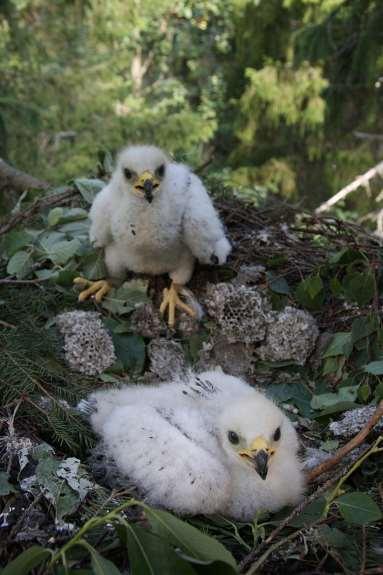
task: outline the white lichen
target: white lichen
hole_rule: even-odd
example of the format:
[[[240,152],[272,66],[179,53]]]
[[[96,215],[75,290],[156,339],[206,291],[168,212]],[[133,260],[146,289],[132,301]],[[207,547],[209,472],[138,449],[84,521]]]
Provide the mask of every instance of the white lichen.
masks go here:
[[[148,346],[148,355],[150,362],[150,371],[160,379],[165,381],[173,378],[177,375],[184,375],[187,371],[185,358],[182,346],[178,342],[162,338],[152,340]]]
[[[261,341],[266,337],[267,318],[270,311],[270,306],[263,294],[257,288],[243,285],[239,285],[231,283],[219,283],[217,284],[208,284],[204,303],[209,314],[217,323],[220,329],[220,333],[225,336],[230,343],[240,342],[248,344]]]
[[[56,316],[56,322],[61,333],[64,337],[64,348],[65,358],[71,369],[87,375],[95,375],[103,372],[115,362],[116,358],[112,338],[105,328],[97,312],[73,311]]]
[[[330,423],[329,428],[335,437],[350,438],[357,434],[365,426],[377,407],[373,406],[367,406],[343,412],[341,420]],[[379,432],[383,431],[383,420],[380,420],[375,427],[375,431]]]
[[[153,338],[158,337],[166,333],[167,328],[165,323],[161,317],[158,310],[154,307],[152,303],[148,303],[141,306],[133,312],[130,319],[132,331],[135,333],[144,337]]]
[[[288,306],[281,312],[273,312],[268,315],[267,335],[264,344],[255,350],[261,359],[272,361],[282,361],[291,360],[303,366],[313,349],[319,334],[318,328],[314,318],[309,313],[302,310]]]
[[[242,264],[239,269],[236,277],[233,281],[237,284],[256,284],[263,280],[265,275],[266,269],[263,265],[252,265]]]

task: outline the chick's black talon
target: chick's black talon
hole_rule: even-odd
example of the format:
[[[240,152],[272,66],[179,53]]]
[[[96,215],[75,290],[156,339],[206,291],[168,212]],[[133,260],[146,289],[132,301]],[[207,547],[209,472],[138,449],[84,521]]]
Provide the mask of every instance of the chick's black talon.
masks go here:
[[[212,254],[210,260],[212,264],[217,265],[219,264],[219,260],[218,257],[214,254]]]

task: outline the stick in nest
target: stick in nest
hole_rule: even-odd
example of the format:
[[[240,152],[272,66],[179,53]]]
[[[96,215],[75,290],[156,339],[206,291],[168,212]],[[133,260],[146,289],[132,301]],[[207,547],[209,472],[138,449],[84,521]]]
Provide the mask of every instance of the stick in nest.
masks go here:
[[[344,457],[355,448],[362,444],[362,443],[370,432],[375,426],[383,415],[383,399],[378,405],[375,411],[362,430],[341,448],[331,457],[312,469],[308,474],[307,479],[309,483],[315,480],[321,475],[334,467],[341,462]]]

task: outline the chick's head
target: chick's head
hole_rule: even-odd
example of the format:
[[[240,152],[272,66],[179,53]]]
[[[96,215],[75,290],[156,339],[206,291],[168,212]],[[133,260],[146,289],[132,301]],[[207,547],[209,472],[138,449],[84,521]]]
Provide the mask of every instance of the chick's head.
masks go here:
[[[218,432],[222,446],[228,458],[235,464],[239,464],[253,470],[265,481],[273,472],[276,460],[281,464],[285,458],[294,457],[298,449],[298,440],[296,432],[290,421],[274,403],[264,396],[254,390],[253,394],[245,399],[235,401],[223,411],[219,419]]]
[[[166,177],[167,168],[169,163],[169,158],[162,150],[154,146],[144,146],[130,146],[121,151],[118,160],[115,175],[118,178],[119,186],[123,193],[128,193],[133,194],[150,204],[160,192],[163,182]]]

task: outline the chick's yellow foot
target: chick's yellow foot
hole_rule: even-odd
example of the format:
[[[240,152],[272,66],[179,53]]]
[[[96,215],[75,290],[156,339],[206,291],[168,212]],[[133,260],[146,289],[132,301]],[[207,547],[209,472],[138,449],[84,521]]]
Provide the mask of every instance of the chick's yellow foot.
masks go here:
[[[170,288],[165,288],[163,292],[163,299],[160,308],[160,312],[163,316],[168,308],[168,324],[170,328],[173,328],[175,324],[175,310],[177,309],[181,310],[185,312],[192,317],[196,317],[196,313],[194,309],[184,303],[180,298],[178,293],[182,286],[172,283]]]
[[[76,277],[73,281],[73,283],[80,286],[84,288],[78,296],[78,301],[82,302],[89,298],[89,297],[94,296],[95,302],[100,303],[104,296],[112,289],[112,285],[106,280],[102,280],[92,281],[86,279],[82,277]]]

